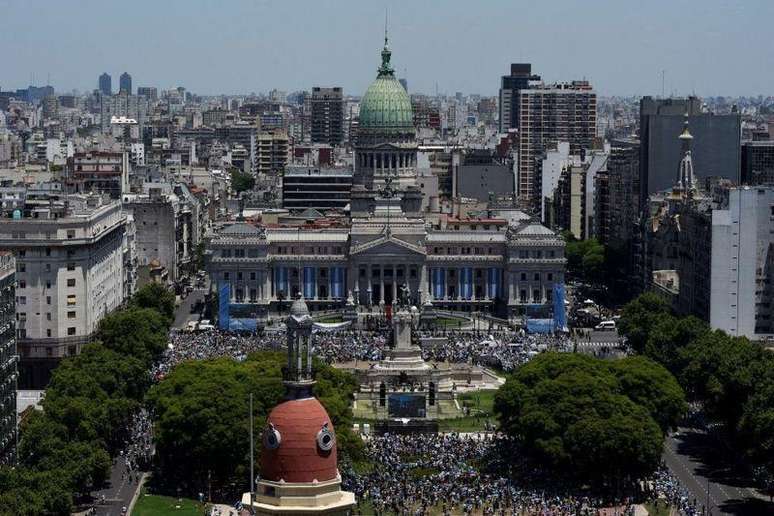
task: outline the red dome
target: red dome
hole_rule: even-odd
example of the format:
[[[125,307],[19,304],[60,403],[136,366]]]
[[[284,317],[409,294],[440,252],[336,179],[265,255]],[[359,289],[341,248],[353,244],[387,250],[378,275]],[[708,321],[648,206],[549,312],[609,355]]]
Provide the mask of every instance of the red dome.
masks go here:
[[[269,448],[264,434],[261,462],[261,477],[266,480],[299,483],[333,480],[337,475],[337,446],[333,438],[332,447],[325,452],[318,443],[318,436],[327,422],[327,429],[334,435],[334,428],[326,411],[316,398],[285,401],[274,408],[268,417],[267,428],[272,424],[279,435],[279,446]]]

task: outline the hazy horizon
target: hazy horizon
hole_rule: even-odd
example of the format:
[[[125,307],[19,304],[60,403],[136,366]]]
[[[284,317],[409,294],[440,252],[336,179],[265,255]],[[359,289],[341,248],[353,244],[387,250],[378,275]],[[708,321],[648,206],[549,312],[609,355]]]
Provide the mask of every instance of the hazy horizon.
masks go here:
[[[0,12],[4,12],[4,29],[0,34],[0,46],[4,51],[0,88],[5,91],[29,86],[34,73],[36,86],[46,85],[47,77],[58,92],[93,91],[102,72],[111,74],[115,92],[121,72],[130,72],[134,86],[154,86],[164,89],[180,86],[201,95],[259,93],[275,88],[289,92],[320,86],[342,86],[347,95],[361,95],[376,75],[383,39],[385,8],[389,13],[390,44],[397,76],[407,78],[410,93],[454,92],[496,96],[500,76],[508,74],[510,62],[530,62],[546,82],[588,79],[601,95],[633,96],[662,94],[661,72],[665,71],[664,91],[667,95],[734,96],[773,95],[774,71],[770,65],[770,22],[774,17],[774,2],[709,0],[698,3],[651,0],[646,6],[618,0],[601,0],[591,3],[562,0],[537,5],[523,1],[463,2],[459,0],[407,3],[393,1],[374,3],[326,0],[296,3],[252,0],[236,0],[223,4],[202,0],[135,1],[131,3],[79,2],[0,0]]]

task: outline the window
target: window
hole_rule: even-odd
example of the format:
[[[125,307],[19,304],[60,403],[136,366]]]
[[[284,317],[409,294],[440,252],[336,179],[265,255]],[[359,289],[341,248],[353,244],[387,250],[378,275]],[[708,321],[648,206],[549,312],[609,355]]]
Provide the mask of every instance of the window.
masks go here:
[[[76,303],[76,296],[74,295],[68,295],[67,298],[67,305],[75,305]],[[49,300],[51,299],[49,298],[48,298]]]
[[[51,282],[52,281],[48,280],[46,282],[46,288],[49,289],[51,288]]]
[[[52,334],[51,331],[51,329],[46,329],[46,336],[50,338]]]
[[[26,272],[26,264],[22,263],[17,263],[17,272],[23,273]]]
[[[47,263],[45,265],[45,271],[47,272],[51,272],[51,264]]]
[[[540,273],[535,273],[534,276],[534,281],[540,281],[541,277],[540,279]]]
[[[541,299],[540,292],[538,289],[534,289],[533,292],[533,301],[536,302],[540,302]]]
[[[67,280],[67,287],[75,287],[76,285],[76,281],[74,278],[70,278],[68,279]]]
[[[26,296],[19,296],[18,299],[18,304],[22,305],[26,305]]]
[[[75,238],[75,230],[67,230],[66,234],[67,238],[67,239],[71,239]]]
[[[45,251],[45,255],[47,256],[51,256],[51,248],[46,248]]]
[[[255,280],[256,278],[256,274],[255,272],[251,272],[250,275],[250,280]]]
[[[20,280],[19,283],[19,288],[26,288],[26,281],[24,280]]]
[[[237,275],[237,280],[241,281],[243,278],[243,274],[242,272],[238,272]]]
[[[74,271],[75,269],[75,264],[73,263],[68,263],[67,266],[67,270],[70,271]]]
[[[230,275],[229,272],[224,272],[223,275],[224,280],[228,280],[230,279]]]
[[[76,335],[76,327],[68,327],[67,331],[67,335],[70,336]]]
[[[46,314],[46,319],[49,321],[53,320],[52,319],[51,314],[52,313],[48,312]]]
[[[46,299],[46,304],[51,305],[51,296],[47,296]]]
[[[67,318],[70,319],[75,319],[76,317],[76,311],[68,311],[67,314]]]
[[[17,337],[21,339],[27,338],[26,337],[26,329],[22,329],[17,329]]]
[[[26,321],[26,313],[20,312],[22,313],[17,313],[17,320],[22,321]]]
[[[527,280],[527,276],[526,273],[521,273],[520,278],[521,281],[525,281]]]
[[[553,281],[553,273],[547,273],[547,280],[549,281]]]

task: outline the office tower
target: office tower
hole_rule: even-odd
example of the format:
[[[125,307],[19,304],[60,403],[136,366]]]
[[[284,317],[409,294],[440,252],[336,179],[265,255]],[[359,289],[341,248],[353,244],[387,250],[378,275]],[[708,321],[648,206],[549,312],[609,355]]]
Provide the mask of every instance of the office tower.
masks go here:
[[[531,74],[531,64],[525,63],[512,63],[511,68],[510,75],[501,77],[501,86],[499,92],[499,132],[504,133],[510,129],[518,127],[519,113],[519,103],[515,100],[519,90],[529,88],[532,81],[540,81],[540,76]]]
[[[132,92],[132,80],[131,75],[125,72],[120,75],[119,89],[119,93],[125,93],[131,96]]]
[[[21,218],[3,219],[4,230],[0,235],[0,248],[12,251],[16,260],[16,334],[20,359],[19,368],[21,389],[40,389],[46,386],[50,378],[50,372],[62,358],[78,354],[82,346],[92,340],[102,318],[120,306],[126,298],[124,256],[126,245],[127,217],[118,201],[107,202],[100,196],[62,195],[61,190],[33,193],[28,188],[26,203]]]
[[[774,334],[774,281],[771,264],[774,257],[774,236],[771,232],[771,216],[774,203],[774,186],[733,188],[729,193],[728,209],[712,211],[712,251],[711,264],[710,324],[712,328],[720,329],[733,336],[743,336],[754,339]]]
[[[747,141],[742,143],[741,150],[741,174],[740,181],[744,184],[751,185],[774,184],[774,140],[766,141]]]
[[[640,102],[640,166],[641,204],[645,206],[649,195],[671,188],[675,180],[675,164],[681,160],[681,144],[677,137],[683,130],[685,114],[687,114],[691,133],[695,138],[692,150],[692,160],[699,175],[698,180],[710,177],[722,177],[738,184],[740,179],[740,149],[741,119],[738,113],[720,115],[707,112],[702,108],[700,99],[695,97],[668,99],[655,99],[651,97],[643,97]]]
[[[146,97],[149,100],[153,101],[157,100],[158,96],[158,89],[155,87],[138,87],[137,91],[137,95]]]
[[[106,133],[110,131],[111,117],[124,117],[136,120],[141,129],[144,125],[149,108],[149,100],[143,96],[124,94],[119,95],[103,96],[100,99],[100,120],[102,132]]]
[[[58,113],[59,104],[57,96],[50,95],[52,96],[47,96],[42,99],[42,115],[44,119],[47,119],[56,117]]]
[[[99,90],[101,94],[106,95],[112,95],[112,79],[110,75],[104,72],[99,78]]]
[[[17,385],[17,360],[15,333],[15,262],[11,251],[0,251],[0,465],[14,465],[16,461],[17,419],[16,393]]]
[[[321,87],[314,87],[312,91],[311,108],[311,137],[312,143],[326,143],[332,145],[339,145],[343,140],[344,102],[342,88],[338,87],[327,88]]]
[[[541,182],[540,171],[536,164],[546,150],[559,142],[569,142],[571,154],[581,154],[586,149],[591,149],[596,132],[596,94],[587,81],[573,81],[569,83],[560,83],[518,90],[515,99],[519,106],[515,114],[519,141],[517,183],[517,193],[521,199],[528,202],[535,207],[539,206]]]

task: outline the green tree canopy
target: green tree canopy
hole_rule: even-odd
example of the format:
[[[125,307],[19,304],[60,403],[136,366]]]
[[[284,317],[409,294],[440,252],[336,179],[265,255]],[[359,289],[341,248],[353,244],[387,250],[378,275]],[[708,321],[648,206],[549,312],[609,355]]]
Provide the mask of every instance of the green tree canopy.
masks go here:
[[[568,272],[575,277],[581,278],[593,284],[598,284],[602,282],[605,272],[605,248],[597,239],[576,240],[569,233],[565,233],[565,237],[567,241],[565,251]]]
[[[572,475],[579,479],[600,484],[627,477],[633,481],[652,472],[659,464],[663,440],[662,431],[646,407],[639,404],[627,394],[626,390],[608,363],[585,355],[544,353],[520,368],[506,382],[495,397],[495,408],[503,429],[521,443],[529,457],[552,468],[557,475]],[[622,365],[619,375],[638,377],[640,363]],[[638,381],[626,381],[632,393],[637,391]]]
[[[130,305],[142,309],[152,309],[158,312],[165,320],[167,326],[171,325],[174,320],[175,302],[175,295],[165,287],[157,283],[149,283],[138,290],[131,299]]]
[[[146,366],[150,364],[151,360],[166,348],[168,325],[165,318],[156,310],[148,308],[131,308],[126,310],[117,311],[104,317],[99,324],[97,335],[98,340],[106,347],[119,353],[140,359]]]
[[[665,316],[671,315],[671,309],[664,299],[652,292],[646,292],[624,306],[618,326],[620,334],[626,337],[629,345],[638,353],[643,353],[649,336],[653,327]]]
[[[619,382],[622,392],[637,404],[645,408],[653,419],[658,423],[662,431],[665,432],[677,426],[687,409],[685,394],[675,378],[667,369],[652,360],[639,356],[634,356],[611,362],[609,366]]]
[[[252,190],[255,184],[255,179],[253,175],[243,172],[235,168],[231,170],[231,183],[232,187],[236,193],[240,193],[248,190]]]

